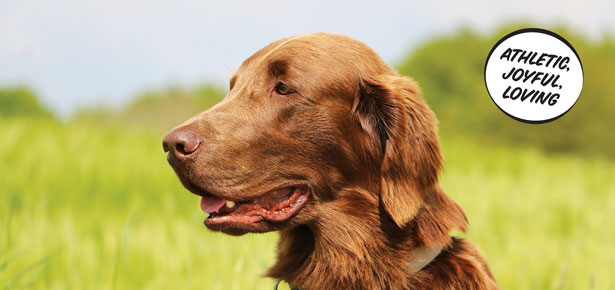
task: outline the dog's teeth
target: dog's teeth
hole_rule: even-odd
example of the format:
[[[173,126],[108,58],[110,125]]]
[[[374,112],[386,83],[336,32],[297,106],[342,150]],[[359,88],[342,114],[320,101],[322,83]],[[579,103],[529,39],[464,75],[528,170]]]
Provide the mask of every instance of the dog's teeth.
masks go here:
[[[235,202],[228,200],[226,202],[226,206],[229,208],[233,208],[235,206]]]

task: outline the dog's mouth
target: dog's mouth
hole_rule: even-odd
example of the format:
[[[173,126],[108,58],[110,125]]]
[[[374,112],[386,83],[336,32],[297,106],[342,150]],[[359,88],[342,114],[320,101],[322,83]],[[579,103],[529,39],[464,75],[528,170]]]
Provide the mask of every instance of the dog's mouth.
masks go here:
[[[276,222],[284,222],[294,216],[307,202],[310,191],[306,185],[288,185],[275,188],[251,200],[241,201],[236,201],[226,200],[212,195],[208,193],[201,194],[201,209],[210,215],[204,221],[206,226],[227,225],[249,225],[258,223],[263,221]]]

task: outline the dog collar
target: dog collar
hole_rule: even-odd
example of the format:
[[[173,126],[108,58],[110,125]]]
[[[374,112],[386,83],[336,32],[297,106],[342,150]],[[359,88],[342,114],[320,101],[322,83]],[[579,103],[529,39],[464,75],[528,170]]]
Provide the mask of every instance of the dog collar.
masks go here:
[[[277,280],[275,284],[274,285],[274,290],[278,290],[278,286],[281,281],[282,280]],[[296,288],[289,284],[289,286],[291,289],[292,290],[298,290],[300,289]]]
[[[440,244],[441,245],[429,246],[425,246],[414,249],[411,253],[411,258],[406,264],[411,271],[415,273],[421,270],[436,258],[442,251],[444,245]]]
[[[421,270],[430,263],[442,252],[444,245],[437,245],[435,246],[425,246],[413,249],[411,253],[411,257],[406,264],[413,274]],[[281,280],[277,280],[275,284],[273,289],[277,290]],[[289,284],[291,290],[299,290],[299,289]]]

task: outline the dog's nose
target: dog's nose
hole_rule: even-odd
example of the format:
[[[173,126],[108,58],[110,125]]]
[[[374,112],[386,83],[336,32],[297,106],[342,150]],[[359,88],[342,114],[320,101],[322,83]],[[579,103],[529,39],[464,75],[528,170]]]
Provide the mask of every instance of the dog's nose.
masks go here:
[[[195,133],[189,129],[185,128],[178,128],[173,130],[164,137],[163,142],[163,150],[166,152],[170,152],[178,158],[183,159],[187,158],[195,153],[198,149],[201,143],[201,142]]]

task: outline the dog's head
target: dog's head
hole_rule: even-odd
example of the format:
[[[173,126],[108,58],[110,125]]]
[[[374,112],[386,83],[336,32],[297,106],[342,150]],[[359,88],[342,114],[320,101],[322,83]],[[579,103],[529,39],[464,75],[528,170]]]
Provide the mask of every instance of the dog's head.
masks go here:
[[[358,214],[368,207],[383,211],[397,226],[404,227],[430,199],[436,199],[438,172],[441,166],[441,158],[434,116],[421,97],[414,81],[393,72],[374,51],[361,42],[344,36],[320,33],[283,39],[270,44],[247,59],[231,77],[229,94],[219,104],[193,117],[169,133],[163,143],[168,159],[184,186],[194,193],[202,196],[201,208],[211,214],[204,222],[208,228],[231,234],[272,231],[332,218],[331,211],[346,211]]]

